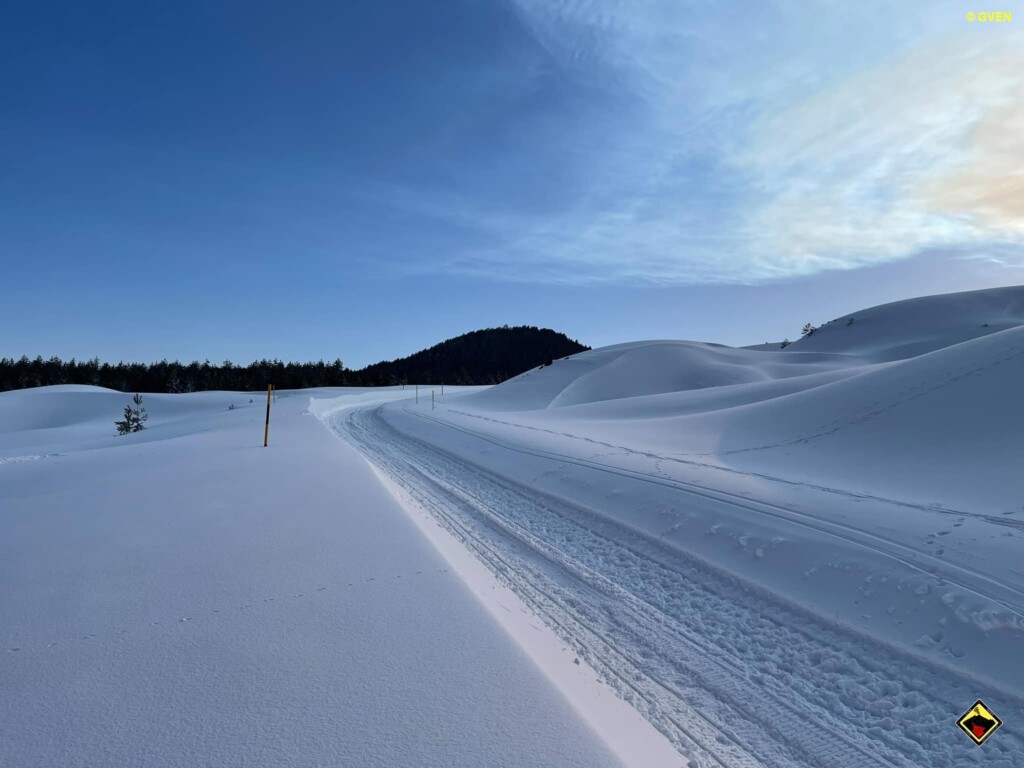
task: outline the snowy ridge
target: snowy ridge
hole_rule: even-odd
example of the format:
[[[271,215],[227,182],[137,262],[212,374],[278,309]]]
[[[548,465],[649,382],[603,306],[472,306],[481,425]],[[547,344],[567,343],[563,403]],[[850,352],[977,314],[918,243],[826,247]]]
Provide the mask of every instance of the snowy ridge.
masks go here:
[[[1024,291],[1018,286],[1007,287],[922,297],[895,302],[851,313],[823,325],[812,335],[796,341],[788,350],[801,352],[824,351],[858,355],[867,361],[880,362],[905,359],[994,333],[1024,325]]]

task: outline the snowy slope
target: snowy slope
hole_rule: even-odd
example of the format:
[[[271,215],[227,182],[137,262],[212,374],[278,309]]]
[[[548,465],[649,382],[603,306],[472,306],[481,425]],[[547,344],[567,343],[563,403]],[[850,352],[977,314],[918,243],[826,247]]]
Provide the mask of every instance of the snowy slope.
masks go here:
[[[697,765],[896,766],[1024,765],[1024,546],[1024,499],[1021,383],[1024,379],[1024,287],[907,300],[854,313],[786,349],[733,349],[699,342],[640,342],[593,350],[532,371],[484,392],[448,397],[433,410],[406,401],[347,413],[332,424],[423,508],[464,537],[526,600]],[[949,725],[978,696],[1003,713],[1006,726],[980,751]],[[779,711],[816,725],[806,738],[779,728]]]
[[[1019,287],[999,288],[916,298],[887,304],[848,314],[823,325],[811,336],[800,339],[786,349],[792,351],[821,351],[854,354],[875,362],[904,359],[1012,328],[1024,326],[1024,291]]]
[[[1024,367],[1024,289],[1005,288],[904,301],[852,314],[856,323],[828,326],[782,352],[763,352],[687,342],[643,342],[595,350],[524,375],[501,386],[464,398],[459,406],[483,413],[560,408],[557,419],[568,419],[581,434],[615,434],[628,443],[678,455],[715,457],[731,466],[757,466],[913,498],[959,506],[983,503],[989,511],[1006,515],[1020,508],[1020,485],[1015,476],[1022,450],[1017,427],[1024,412],[1024,400],[1017,395]],[[523,422],[547,421],[549,414],[524,414]],[[912,349],[921,354],[887,363]]]
[[[614,766],[618,760],[484,610],[360,457],[306,413],[310,393],[281,393],[274,407],[270,448],[262,448],[264,402],[239,393],[144,396],[151,427],[136,436],[112,437],[113,423],[129,396],[93,388],[65,387],[0,393],[0,765],[20,768],[120,766],[466,766]],[[312,394],[376,401],[402,396],[401,391],[338,392]]]

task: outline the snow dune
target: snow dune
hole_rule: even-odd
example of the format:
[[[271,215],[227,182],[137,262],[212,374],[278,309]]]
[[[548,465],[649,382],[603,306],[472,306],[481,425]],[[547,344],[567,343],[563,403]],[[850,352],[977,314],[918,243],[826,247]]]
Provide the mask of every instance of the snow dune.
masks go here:
[[[113,424],[130,400],[125,394],[101,387],[81,385],[62,385],[0,393],[0,453],[18,446],[25,448],[32,447],[42,450],[78,450],[94,448],[123,446],[125,441],[116,439]],[[205,415],[217,423],[222,412],[230,405],[240,408],[258,408],[265,403],[265,393],[200,392],[187,394],[145,394],[143,404],[149,413],[148,427],[157,429],[136,434],[131,440],[137,443],[194,433]]]
[[[564,422],[581,435],[594,435],[681,456],[709,456],[730,466],[753,467],[958,507],[981,504],[994,514],[1014,514],[1023,502],[1016,470],[1024,453],[1018,427],[1024,416],[1024,399],[1018,395],[1024,376],[1024,288],[1004,288],[903,301],[846,315],[784,350],[758,351],[689,342],[640,342],[595,350],[522,375],[500,386],[462,399],[459,407],[479,413],[514,413],[522,423]]]
[[[864,362],[882,362],[905,359],[1024,325],[1024,290],[1020,287],[1004,287],[975,291],[922,297],[895,302],[848,314],[822,326],[811,336],[799,340],[787,349],[803,352],[817,351],[858,355]]]

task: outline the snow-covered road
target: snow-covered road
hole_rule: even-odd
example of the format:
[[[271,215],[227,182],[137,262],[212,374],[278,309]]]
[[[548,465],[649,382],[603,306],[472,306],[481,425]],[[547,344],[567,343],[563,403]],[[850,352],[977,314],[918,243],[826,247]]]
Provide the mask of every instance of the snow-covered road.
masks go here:
[[[820,611],[813,611],[634,525],[601,509],[590,494],[561,485],[558,494],[539,489],[540,479],[561,473],[570,461],[579,488],[613,487],[630,473],[577,458],[553,455],[466,429],[443,408],[434,411],[396,403],[341,411],[325,418],[332,428],[356,447],[414,503],[453,533],[616,691],[655,725],[696,766],[744,767],[995,766],[1024,766],[1024,706],[1012,690],[994,690],[992,684],[879,641]],[[953,721],[981,692],[1006,723],[996,738],[979,750],[954,728]],[[737,514],[736,506],[759,502],[692,486],[674,489],[653,477],[685,507],[698,492],[702,509],[726,519]],[[969,585],[1013,602],[1014,596],[979,578]],[[898,560],[907,553],[878,546],[873,556]],[[583,475],[607,475],[588,484]]]

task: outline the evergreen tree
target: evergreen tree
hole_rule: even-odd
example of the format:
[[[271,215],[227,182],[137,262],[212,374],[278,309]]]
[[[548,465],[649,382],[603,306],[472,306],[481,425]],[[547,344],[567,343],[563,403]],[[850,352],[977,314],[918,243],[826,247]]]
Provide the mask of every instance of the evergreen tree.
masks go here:
[[[124,418],[115,422],[118,434],[121,435],[140,431],[145,428],[144,423],[148,418],[148,414],[146,410],[142,405],[142,396],[137,392],[132,400],[135,406],[134,408],[130,405],[125,406],[124,411]]]

